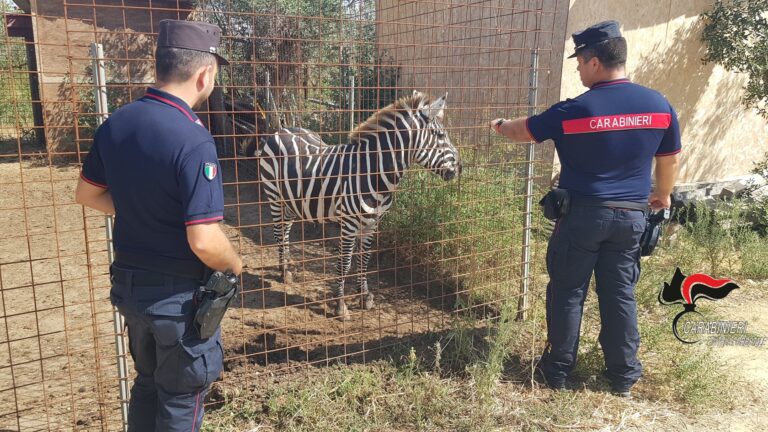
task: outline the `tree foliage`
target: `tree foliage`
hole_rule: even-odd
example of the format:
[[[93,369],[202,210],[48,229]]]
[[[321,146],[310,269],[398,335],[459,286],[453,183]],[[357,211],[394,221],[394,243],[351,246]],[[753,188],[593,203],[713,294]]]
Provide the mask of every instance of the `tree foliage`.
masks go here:
[[[234,62],[231,75],[223,74],[222,84],[233,89],[238,99],[267,101],[267,89],[275,100],[278,111],[294,113],[293,119],[298,125],[322,132],[347,130],[375,110],[393,101],[398,71],[387,64],[386,57],[376,46],[375,0],[200,0],[197,5],[201,15],[195,18],[217,23],[229,38],[226,55]],[[354,109],[354,119],[350,117],[349,109]]]
[[[5,0],[0,0],[0,18],[3,22],[0,26],[0,40],[4,46],[0,54],[0,131],[5,130],[17,129],[16,133],[23,132],[32,128],[32,113],[30,100],[27,58],[24,39],[7,36],[4,14],[18,12],[14,5]]]
[[[722,64],[727,70],[748,74],[748,82],[745,89],[744,103],[749,107],[754,108],[763,116],[768,118],[768,0],[717,0],[710,11],[703,14],[706,24],[703,32],[702,39],[708,49],[704,61]]]

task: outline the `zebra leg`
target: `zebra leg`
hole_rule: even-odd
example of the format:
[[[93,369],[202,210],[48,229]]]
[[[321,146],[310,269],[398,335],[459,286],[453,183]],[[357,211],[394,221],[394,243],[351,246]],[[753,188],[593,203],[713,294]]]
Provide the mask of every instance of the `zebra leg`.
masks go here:
[[[337,299],[334,314],[345,321],[349,319],[349,314],[344,298],[344,280],[349,271],[351,266],[352,256],[356,240],[355,236],[342,233],[340,244],[339,258],[337,264],[337,270],[338,278],[332,294]]]
[[[273,229],[275,240],[278,245],[278,261],[283,283],[289,284],[293,282],[292,278],[292,274],[289,270],[289,263],[290,259],[289,254],[289,238],[290,230],[294,220],[280,220],[274,224]]]
[[[369,292],[367,274],[366,274],[369,261],[371,254],[370,249],[373,238],[373,230],[368,230],[366,229],[360,239],[358,259],[358,286],[361,297],[361,306],[366,310],[371,310],[375,306],[373,294]]]

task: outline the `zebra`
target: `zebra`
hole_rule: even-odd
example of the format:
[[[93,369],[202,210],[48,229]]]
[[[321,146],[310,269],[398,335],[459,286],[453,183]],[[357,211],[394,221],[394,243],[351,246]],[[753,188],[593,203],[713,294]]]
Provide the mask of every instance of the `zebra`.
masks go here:
[[[302,128],[282,128],[266,139],[259,152],[259,176],[270,207],[275,240],[278,245],[279,266],[284,283],[291,283],[292,277],[288,269],[289,234],[293,221],[322,222],[338,222],[341,228],[337,274],[332,291],[335,302],[334,314],[344,320],[350,318],[344,298],[344,280],[350,270],[353,252],[357,246],[359,274],[357,282],[363,308],[374,308],[374,296],[369,292],[366,274],[372,240],[381,217],[392,206],[392,194],[408,167],[415,162],[439,175],[447,182],[461,173],[460,155],[449,139],[442,123],[447,94],[435,100],[415,90],[412,95],[401,98],[375,113],[349,134],[349,144],[326,145],[316,133]]]

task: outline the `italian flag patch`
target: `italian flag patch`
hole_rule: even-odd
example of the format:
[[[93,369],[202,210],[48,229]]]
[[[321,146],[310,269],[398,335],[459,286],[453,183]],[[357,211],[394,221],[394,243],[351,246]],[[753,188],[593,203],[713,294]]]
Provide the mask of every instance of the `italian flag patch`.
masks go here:
[[[214,179],[216,177],[218,169],[216,163],[206,162],[203,167],[203,174],[206,179],[210,181]]]

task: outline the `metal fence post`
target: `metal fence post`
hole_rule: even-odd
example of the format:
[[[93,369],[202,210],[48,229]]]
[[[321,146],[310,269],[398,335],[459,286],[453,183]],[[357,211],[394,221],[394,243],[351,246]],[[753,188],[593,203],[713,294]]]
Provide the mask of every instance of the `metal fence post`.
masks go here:
[[[126,352],[123,331],[123,317],[113,306],[113,316],[115,336],[115,342],[120,389],[121,409],[124,430],[127,430],[128,408],[128,396],[129,392],[128,385]],[[97,112],[97,122],[100,126],[108,117],[108,105],[105,68],[104,63],[104,54],[102,44],[92,43],[90,50],[93,66],[93,78],[95,86],[95,100]],[[105,219],[109,262],[112,263],[114,259],[113,236],[113,217],[108,215]]]
[[[521,266],[521,294],[518,301],[518,309],[517,320],[525,320],[527,317],[527,312],[529,305],[530,276],[532,215],[533,203],[533,186],[535,150],[533,141],[529,141],[526,147],[525,194],[524,219]],[[531,69],[529,77],[528,116],[536,115],[537,95],[538,70],[538,48],[534,48],[531,52]]]

